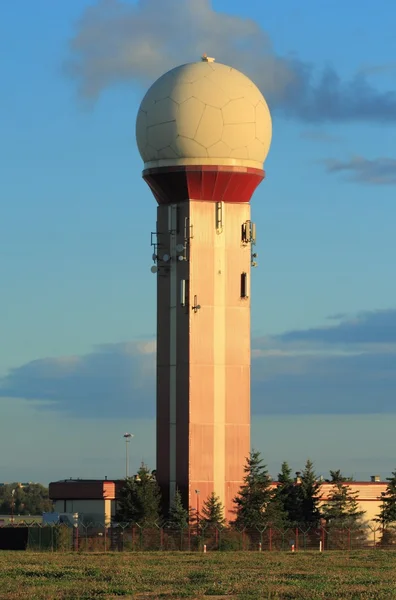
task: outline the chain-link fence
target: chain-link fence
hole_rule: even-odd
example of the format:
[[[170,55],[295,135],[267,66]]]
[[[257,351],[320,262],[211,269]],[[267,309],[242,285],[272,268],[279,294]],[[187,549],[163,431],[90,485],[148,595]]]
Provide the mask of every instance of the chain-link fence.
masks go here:
[[[149,524],[142,526],[135,523],[115,523],[109,526],[102,523],[82,523],[53,525],[36,522],[25,523],[21,521],[0,526],[0,550],[67,551],[99,552],[152,551],[303,551],[355,550],[375,548],[388,549],[396,549],[396,523],[383,527],[376,524],[367,524],[360,527],[312,526],[304,524],[283,528],[267,525],[261,528],[239,529],[232,527],[202,526],[192,525],[178,530],[167,525]]]

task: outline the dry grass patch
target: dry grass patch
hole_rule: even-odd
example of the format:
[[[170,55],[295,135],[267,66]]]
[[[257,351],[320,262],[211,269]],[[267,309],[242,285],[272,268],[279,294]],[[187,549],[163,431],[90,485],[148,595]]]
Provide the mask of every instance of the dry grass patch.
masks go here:
[[[5,552],[0,552],[0,600],[92,600],[96,599],[171,600],[185,599],[200,600],[207,598],[214,600],[336,600],[384,600],[396,598],[396,552],[371,551],[313,553],[240,552],[196,554],[192,553],[108,553],[104,554]]]

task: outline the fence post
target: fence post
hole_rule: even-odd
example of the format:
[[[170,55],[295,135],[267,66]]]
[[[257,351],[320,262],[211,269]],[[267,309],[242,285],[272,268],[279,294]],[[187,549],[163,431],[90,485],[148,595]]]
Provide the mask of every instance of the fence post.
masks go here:
[[[270,525],[269,530],[269,551],[272,551],[272,525]]]
[[[350,552],[351,548],[351,530],[352,529],[348,528],[348,538],[347,536],[348,542],[348,549]]]
[[[298,551],[299,547],[299,531],[298,527],[296,527],[295,532],[295,550]]]
[[[325,530],[323,525],[321,525],[321,542],[322,548],[324,551],[325,547]]]
[[[79,529],[77,524],[74,524],[73,529],[73,549],[74,551],[78,551],[79,541]]]
[[[160,548],[162,552],[164,545],[164,534],[163,527],[161,527],[160,530]]]

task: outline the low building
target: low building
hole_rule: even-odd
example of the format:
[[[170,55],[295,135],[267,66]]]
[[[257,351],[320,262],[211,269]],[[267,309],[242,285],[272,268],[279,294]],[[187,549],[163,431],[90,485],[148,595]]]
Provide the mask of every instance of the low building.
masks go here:
[[[109,480],[70,479],[49,483],[49,497],[54,503],[54,511],[61,513],[79,513],[79,519],[86,523],[93,522],[109,524],[115,515],[117,502],[121,488],[124,484],[124,480]],[[380,511],[381,497],[386,490],[387,483],[380,480],[379,476],[372,476],[370,481],[358,481],[346,482],[352,492],[358,492],[357,499],[359,510],[365,511],[364,521],[373,524]],[[328,499],[332,489],[332,484],[324,481],[321,486],[321,503],[325,503]],[[273,482],[273,487],[278,486],[277,482]],[[300,480],[297,475],[296,486]]]
[[[119,495],[119,490],[124,485],[124,480],[118,480],[69,479],[49,483],[49,496],[54,504],[54,511],[60,513],[79,513],[79,519],[85,523],[102,523],[109,524],[114,517],[116,512],[116,500]]]

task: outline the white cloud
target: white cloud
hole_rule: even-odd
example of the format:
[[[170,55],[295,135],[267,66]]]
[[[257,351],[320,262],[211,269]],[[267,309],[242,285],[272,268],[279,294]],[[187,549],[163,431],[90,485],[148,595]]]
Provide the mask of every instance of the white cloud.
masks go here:
[[[272,109],[277,109],[286,116],[308,122],[335,121],[364,121],[387,122],[396,120],[396,95],[394,91],[379,92],[367,82],[363,75],[359,74],[351,81],[342,81],[333,69],[327,68],[317,72],[309,65],[298,60],[276,54],[266,31],[254,20],[215,11],[210,0],[138,0],[134,5],[121,0],[99,0],[84,11],[70,42],[70,53],[65,65],[66,72],[76,81],[81,96],[94,102],[106,88],[123,83],[138,82],[146,86],[164,72],[179,64],[197,60],[204,52],[220,61],[240,69],[252,77],[268,100]]]
[[[394,399],[396,388],[396,310],[363,313],[337,321],[333,318],[331,326],[288,332],[278,336],[252,339],[252,410],[254,414],[366,413],[395,411]],[[85,356],[39,359],[13,369],[0,381],[0,396],[45,401],[42,410],[52,409],[69,416],[114,419],[122,415],[128,418],[152,418],[155,414],[155,340],[112,344],[105,344]]]

